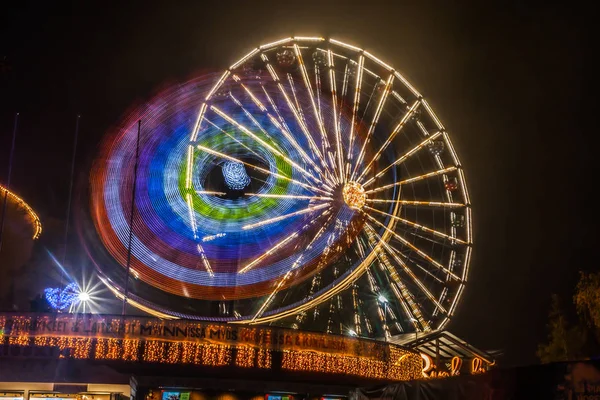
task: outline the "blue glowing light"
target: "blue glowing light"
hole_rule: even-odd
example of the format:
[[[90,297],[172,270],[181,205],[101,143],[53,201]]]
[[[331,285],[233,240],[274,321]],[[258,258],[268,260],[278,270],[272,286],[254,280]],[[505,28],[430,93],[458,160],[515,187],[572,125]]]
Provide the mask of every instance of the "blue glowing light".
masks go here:
[[[66,310],[79,300],[79,288],[76,283],[72,282],[62,289],[56,288],[46,288],[44,291],[45,297],[48,302],[52,308],[57,310],[62,311]]]
[[[223,164],[222,169],[223,174],[225,182],[230,189],[235,190],[242,190],[250,184],[250,177],[248,176],[244,166],[242,163],[232,161],[228,161]]]

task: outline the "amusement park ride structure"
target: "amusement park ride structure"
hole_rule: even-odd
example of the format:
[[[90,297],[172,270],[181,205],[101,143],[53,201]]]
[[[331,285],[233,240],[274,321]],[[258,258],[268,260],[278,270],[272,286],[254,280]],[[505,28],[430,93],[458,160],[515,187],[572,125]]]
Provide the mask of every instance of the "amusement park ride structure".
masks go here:
[[[333,39],[314,37],[290,37],[257,47],[217,76],[202,76],[165,90],[126,116],[105,141],[90,175],[89,212],[79,218],[81,238],[100,279],[123,303],[123,315],[57,314],[0,314],[0,339],[9,354],[55,348],[57,359],[122,366],[133,374],[147,374],[146,365],[162,368],[173,365],[183,375],[188,367],[214,372],[255,369],[257,378],[272,373],[285,379],[318,379],[332,375],[371,382],[399,381],[483,372],[495,363],[492,356],[474,348],[445,330],[456,310],[467,282],[472,248],[471,206],[464,173],[448,132],[427,101],[400,72],[364,49]],[[55,303],[68,311],[67,301],[90,301],[90,293],[53,291]],[[156,318],[124,315],[126,303]],[[37,237],[42,230],[38,219],[35,215]]]
[[[320,330],[331,333],[384,338],[412,332],[425,333],[443,329],[453,316],[466,285],[472,248],[471,207],[463,170],[447,131],[427,101],[400,72],[363,49],[336,40],[313,37],[291,37],[257,47],[234,64],[215,80],[202,77],[161,93],[119,125],[126,126],[108,137],[91,179],[92,220],[98,234],[89,239],[104,243],[96,262],[101,277],[114,293],[130,304],[162,318],[178,318]],[[139,171],[133,178],[136,123],[142,119]],[[127,292],[123,272],[130,267],[133,285]],[[131,216],[131,191],[134,181],[140,190],[134,196],[135,215]],[[209,304],[221,301],[217,311]],[[132,247],[125,239],[132,233]],[[128,250],[133,255],[127,264]]]

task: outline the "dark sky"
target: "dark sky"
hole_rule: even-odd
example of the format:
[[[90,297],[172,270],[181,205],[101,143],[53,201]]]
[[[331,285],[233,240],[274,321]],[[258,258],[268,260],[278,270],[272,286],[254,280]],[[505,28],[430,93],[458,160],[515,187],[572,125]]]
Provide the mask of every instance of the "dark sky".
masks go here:
[[[12,185],[45,218],[63,218],[76,113],[81,113],[81,145],[77,161],[78,171],[83,177],[102,135],[130,106],[167,83],[187,78],[200,70],[222,70],[258,44],[295,34],[330,36],[362,46],[400,70],[426,96],[448,128],[465,169],[473,203],[475,240],[473,261],[467,289],[450,330],[481,348],[506,350],[506,364],[535,362],[535,344],[545,337],[545,323],[551,292],[568,296],[580,269],[598,268],[590,261],[598,236],[591,223],[596,219],[592,204],[592,139],[598,127],[587,123],[593,114],[590,90],[592,69],[587,11],[565,2],[483,2],[468,1],[318,2],[217,1],[213,2],[124,2],[126,6],[111,7],[105,2],[87,2],[83,5],[14,2],[0,14],[0,61],[6,56],[0,82],[0,182],[5,180],[14,113],[19,110],[21,117]]]

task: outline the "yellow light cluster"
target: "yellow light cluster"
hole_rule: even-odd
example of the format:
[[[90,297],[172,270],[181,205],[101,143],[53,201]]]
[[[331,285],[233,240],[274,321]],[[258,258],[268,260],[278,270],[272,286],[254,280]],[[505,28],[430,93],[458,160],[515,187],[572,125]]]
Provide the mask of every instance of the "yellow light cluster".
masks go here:
[[[421,375],[422,363],[419,355],[411,353],[398,349],[393,349],[394,353],[390,355],[390,362],[373,359],[335,354],[303,351],[286,350],[283,352],[282,369],[311,372],[351,375],[372,379],[386,379],[402,381],[414,379],[418,379]]]
[[[239,346],[236,350],[235,365],[239,367],[250,368],[254,367],[256,354],[256,350],[254,347],[246,346]]]
[[[138,361],[138,352],[140,345],[140,340],[132,339],[124,339],[122,342],[122,348],[123,350],[121,358],[125,361]]]
[[[258,368],[269,369],[271,368],[272,364],[272,358],[271,351],[264,349],[259,349],[258,352],[257,360],[257,364]]]
[[[231,361],[231,354],[232,350],[230,346],[218,345],[205,345],[202,353],[202,364],[209,366],[222,366],[229,365]]]
[[[236,349],[235,365],[239,367],[246,368],[253,368],[257,367],[260,368],[267,369],[271,368],[271,362],[272,362],[270,350],[257,348],[250,346],[238,346]]]
[[[139,340],[130,340],[126,339],[124,340],[114,339],[97,339],[94,357],[96,359],[116,360],[137,361],[138,359],[137,350],[137,346],[139,346]]]
[[[50,337],[35,337],[33,343],[35,346],[46,347],[58,347],[60,351],[59,358],[89,359],[91,355],[92,339],[90,338]]]
[[[155,340],[148,340],[145,343],[142,359],[147,362],[164,363],[190,363],[211,366],[224,366],[230,364],[232,359],[232,350],[231,346],[219,345],[208,345],[186,342],[170,342]]]
[[[0,194],[3,199],[6,194],[10,198],[17,203],[17,205],[24,208],[33,220],[34,230],[33,239],[37,239],[41,235],[42,229],[42,225],[40,220],[38,216],[30,206],[22,199],[11,191],[0,185]]]
[[[29,345],[29,336],[10,336],[9,339],[9,345],[12,345],[25,346]]]
[[[180,362],[182,363],[191,364],[189,363],[194,363],[196,351],[197,351],[197,346],[195,343],[189,342],[184,342],[182,345]]]
[[[144,350],[143,355],[143,361],[150,362],[164,362],[166,361],[164,356],[166,344],[166,342],[160,341],[152,340],[150,341],[146,341]]]
[[[88,338],[72,338],[71,341],[75,341],[72,346],[72,350],[71,357],[78,359],[86,359],[90,358],[92,340]]]
[[[182,351],[182,343],[180,342],[172,342],[170,343],[169,343],[166,349],[165,362],[171,364],[175,364],[179,362],[179,358]]]

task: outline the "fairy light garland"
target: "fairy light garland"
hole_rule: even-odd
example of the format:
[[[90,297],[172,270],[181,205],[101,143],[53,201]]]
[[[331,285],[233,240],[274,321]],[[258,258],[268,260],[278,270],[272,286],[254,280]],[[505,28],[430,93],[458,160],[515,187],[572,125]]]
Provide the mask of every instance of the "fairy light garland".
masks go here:
[[[316,372],[331,374],[340,374],[357,376],[376,379],[407,380],[420,376],[422,368],[421,356],[404,350],[395,349],[390,354],[390,359],[396,360],[392,364],[381,360],[363,357],[359,357],[328,353],[288,350],[283,350],[282,369],[295,371]]]
[[[221,324],[178,321],[174,322],[136,318],[125,320],[118,318],[98,316],[89,319],[63,315],[56,317],[42,315],[35,317],[2,315],[0,319],[0,339],[3,344],[16,347],[30,346],[56,349],[55,355],[60,359],[83,359],[164,364],[183,364],[210,367],[231,367],[268,370],[277,369],[359,377],[363,378],[401,381],[420,378],[422,369],[422,361],[419,354],[390,343],[367,341],[358,338],[338,337],[302,331],[275,330],[271,328],[247,326],[233,327]],[[191,336],[168,340],[160,337],[166,333],[182,332]]]
[[[235,358],[233,346],[187,342],[173,342],[157,340],[141,340],[105,338],[96,339],[88,338],[53,337],[48,336],[32,338],[26,335],[8,336],[10,346],[57,347],[60,351],[59,358],[114,360],[133,362],[138,361],[138,351],[142,348],[142,361],[150,363],[175,364],[193,364],[211,367],[219,367],[232,365],[242,368],[272,369],[272,350],[245,345],[235,347]],[[401,381],[413,379],[421,375],[422,367],[421,357],[417,354],[401,349],[389,347],[389,356],[380,359],[373,357],[360,357],[342,354],[295,350],[283,350],[282,355],[281,368],[285,370],[323,373],[327,374],[348,375],[372,379],[385,379]],[[373,354],[377,356],[379,352],[376,350]]]

